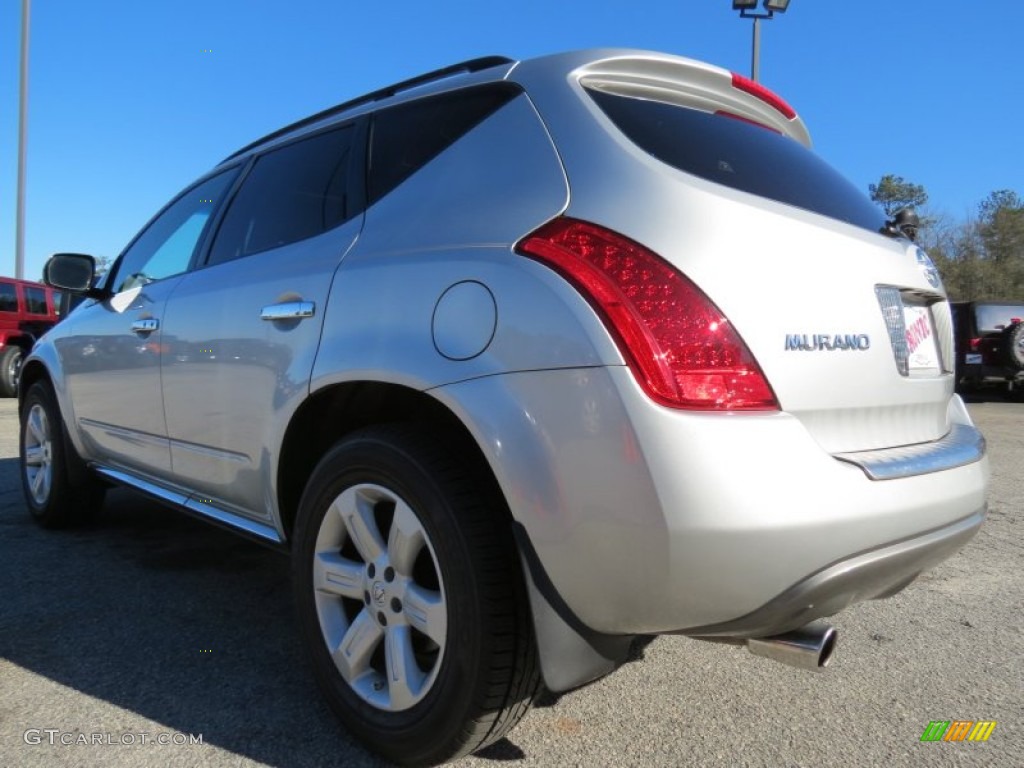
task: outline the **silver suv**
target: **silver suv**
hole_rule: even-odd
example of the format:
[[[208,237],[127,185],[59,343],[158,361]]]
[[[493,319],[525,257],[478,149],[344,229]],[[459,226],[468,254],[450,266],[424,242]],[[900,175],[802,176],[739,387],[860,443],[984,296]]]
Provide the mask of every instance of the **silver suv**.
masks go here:
[[[110,483],[130,486],[171,505],[292,552],[297,609],[313,667],[327,699],[352,733],[392,760],[437,763],[495,743],[525,714],[541,685],[560,693],[601,677],[622,664],[638,634],[673,634],[743,643],[760,653],[814,669],[829,660],[835,631],[816,621],[858,601],[893,594],[963,545],[984,520],[987,470],[983,441],[954,393],[951,312],[934,265],[860,193],[811,151],[805,124],[785,102],[756,83],[704,63],[657,53],[600,49],[519,62],[495,57],[460,64],[379,91],[290,125],[234,153],[170,203],[145,227],[96,286],[92,258],[61,253],[46,266],[50,284],[88,298],[26,358],[20,384],[22,478],[29,510],[46,527],[71,523],[94,512]]]

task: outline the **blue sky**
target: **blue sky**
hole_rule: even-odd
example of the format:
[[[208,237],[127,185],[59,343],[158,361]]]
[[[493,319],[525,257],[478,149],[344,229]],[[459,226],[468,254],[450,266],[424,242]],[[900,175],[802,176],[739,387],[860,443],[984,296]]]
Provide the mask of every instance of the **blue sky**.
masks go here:
[[[113,258],[155,211],[189,182],[245,143],[298,118],[361,93],[459,60],[494,53],[520,58],[585,47],[626,46],[678,53],[749,74],[751,26],[731,10],[730,0],[677,0],[673,2],[544,0],[399,0],[360,4],[338,0],[205,0],[36,0],[32,7],[26,244],[26,277],[37,279],[50,252],[79,251]],[[762,27],[761,81],[789,101],[808,123],[817,150],[861,188],[890,172],[926,186],[933,210],[962,219],[991,191],[1008,187],[1024,195],[1024,155],[1019,137],[1024,120],[1024,71],[1021,60],[1024,1],[860,0],[792,0],[789,11]],[[0,8],[0,272],[14,274],[20,2],[7,0]]]

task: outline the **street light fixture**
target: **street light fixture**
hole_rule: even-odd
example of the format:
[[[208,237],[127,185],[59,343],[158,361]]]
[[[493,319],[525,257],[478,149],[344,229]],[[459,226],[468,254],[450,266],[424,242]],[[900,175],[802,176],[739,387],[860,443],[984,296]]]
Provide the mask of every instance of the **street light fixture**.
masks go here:
[[[750,18],[754,19],[753,30],[752,60],[751,73],[752,78],[756,83],[759,79],[760,26],[761,19],[772,19],[775,13],[783,13],[787,10],[790,0],[744,0],[732,0],[733,10],[739,11],[742,18]],[[757,9],[760,1],[765,11],[758,14]]]

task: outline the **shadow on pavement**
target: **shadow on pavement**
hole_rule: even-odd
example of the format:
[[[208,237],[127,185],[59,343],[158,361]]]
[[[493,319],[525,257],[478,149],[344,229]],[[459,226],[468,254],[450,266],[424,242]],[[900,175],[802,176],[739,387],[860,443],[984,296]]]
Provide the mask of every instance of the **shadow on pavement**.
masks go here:
[[[203,741],[271,766],[337,765],[376,766],[384,764],[355,743],[322,702],[295,631],[291,605],[287,557],[157,505],[127,490],[111,491],[103,514],[88,528],[60,532],[42,531],[31,521],[21,498],[17,459],[3,459],[0,468],[0,657],[33,673],[161,724],[169,730],[203,735]],[[104,724],[98,715],[89,722],[62,722],[44,726],[78,731],[123,730],[124,722]],[[7,690],[3,698],[5,721],[18,720],[18,695]]]

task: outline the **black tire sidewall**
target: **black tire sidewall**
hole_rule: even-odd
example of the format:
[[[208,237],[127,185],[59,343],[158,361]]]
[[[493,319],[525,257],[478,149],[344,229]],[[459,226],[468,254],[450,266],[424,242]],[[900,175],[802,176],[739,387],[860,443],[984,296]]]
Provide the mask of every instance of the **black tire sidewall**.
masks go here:
[[[450,498],[458,493],[425,468],[422,456],[401,442],[369,431],[352,436],[331,450],[316,469],[299,506],[293,568],[300,624],[320,683],[332,708],[356,735],[390,758],[406,762],[435,762],[448,748],[466,722],[474,717],[473,708],[484,683],[480,674],[486,650],[483,646],[487,630],[479,608],[481,597],[474,571],[477,556],[462,534]],[[381,485],[404,500],[418,517],[431,542],[444,585],[448,616],[448,638],[438,675],[425,698],[407,711],[384,713],[361,699],[339,675],[323,640],[315,608],[311,564],[320,524],[330,504],[345,488],[362,483]]]
[[[0,396],[7,397],[13,397],[17,396],[18,384],[18,374],[10,371],[12,359],[18,359],[23,358],[24,352],[21,348],[15,345],[8,345],[0,353]]]
[[[30,387],[22,404],[19,425],[19,469],[22,486],[27,507],[35,520],[45,527],[54,527],[63,524],[66,520],[67,487],[63,432],[61,419],[51,388],[44,382],[37,382]],[[49,428],[49,437],[51,448],[51,488],[45,503],[41,505],[37,503],[30,492],[25,463],[25,441],[28,417],[34,405],[41,405],[45,413]]]

